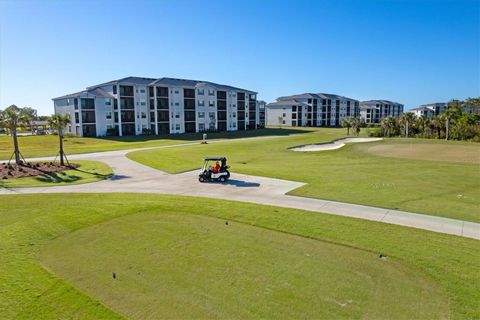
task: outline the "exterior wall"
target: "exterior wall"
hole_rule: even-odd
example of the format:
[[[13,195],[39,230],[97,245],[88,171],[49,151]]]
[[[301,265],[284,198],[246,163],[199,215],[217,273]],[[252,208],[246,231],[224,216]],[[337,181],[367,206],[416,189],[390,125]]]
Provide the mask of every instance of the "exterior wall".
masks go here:
[[[277,106],[273,107],[270,107],[266,108],[266,125],[271,126],[291,126],[292,124],[292,106]]]

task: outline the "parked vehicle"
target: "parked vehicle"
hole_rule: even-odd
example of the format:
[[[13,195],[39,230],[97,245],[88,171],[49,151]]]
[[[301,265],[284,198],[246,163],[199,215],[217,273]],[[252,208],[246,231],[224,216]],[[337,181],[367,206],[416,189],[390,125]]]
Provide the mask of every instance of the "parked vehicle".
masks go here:
[[[230,167],[226,164],[228,160],[224,157],[209,157],[204,159],[204,163],[202,168],[199,174],[199,179],[198,177],[199,182],[205,182],[214,181],[225,182],[229,179],[230,175],[229,169]],[[219,164],[218,172],[216,172],[215,168],[211,165],[212,161]]]

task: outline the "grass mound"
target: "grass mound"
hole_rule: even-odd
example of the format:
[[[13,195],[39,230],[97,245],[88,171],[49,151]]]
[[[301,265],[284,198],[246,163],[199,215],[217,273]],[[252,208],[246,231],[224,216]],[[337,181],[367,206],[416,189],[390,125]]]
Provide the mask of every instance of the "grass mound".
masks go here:
[[[160,306],[158,299],[185,299],[196,310],[218,310],[215,305],[230,302],[232,317],[247,317],[251,314],[236,310],[231,295],[235,290],[239,303],[257,311],[252,317],[273,315],[276,301],[291,302],[299,298],[287,292],[295,292],[319,304],[315,317],[375,318],[379,314],[363,306],[372,306],[378,298],[387,305],[377,307],[396,318],[454,318],[459,319],[476,318],[480,312],[479,261],[478,241],[469,239],[369,221],[252,204],[186,197],[135,194],[51,194],[0,196],[0,309],[5,319],[58,318],[118,318],[119,313],[142,317],[138,307],[123,311],[122,304],[141,303],[156,290],[180,295],[158,297],[152,307]],[[69,284],[40,264],[39,259],[73,284]],[[406,310],[398,289],[402,290],[406,301],[411,301],[411,310]],[[112,280],[111,271],[118,272],[118,283]],[[65,257],[50,259],[59,256],[59,249],[65,250]],[[386,261],[377,258],[380,252],[388,257]],[[305,301],[300,304],[313,308],[311,301]],[[337,288],[331,287],[335,281],[342,285]],[[377,298],[375,290],[386,296]],[[251,253],[250,248],[264,251]],[[294,311],[286,310],[285,318]],[[73,248],[61,244],[62,239]],[[242,296],[243,285],[247,293]]]

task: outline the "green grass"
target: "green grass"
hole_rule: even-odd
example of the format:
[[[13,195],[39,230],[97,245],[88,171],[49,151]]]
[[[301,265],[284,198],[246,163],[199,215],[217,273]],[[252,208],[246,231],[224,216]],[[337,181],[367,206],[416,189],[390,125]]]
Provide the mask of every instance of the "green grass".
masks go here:
[[[381,156],[368,151],[370,147],[386,145],[418,145],[416,150],[421,150],[423,146],[432,144],[440,146],[438,151],[445,154],[457,152],[458,147],[471,149],[468,160],[474,152],[480,153],[480,145],[471,143],[418,139],[390,139],[383,141],[370,143],[350,144],[338,150],[314,152],[295,152],[288,150],[289,147],[318,142],[324,142],[339,138],[343,135],[344,130],[334,129],[322,129],[299,135],[295,135],[285,138],[274,138],[266,140],[234,141],[218,144],[187,146],[164,149],[131,152],[127,156],[131,159],[155,168],[172,173],[187,171],[200,167],[204,156],[226,156],[233,172],[291,180],[308,183],[290,193],[294,195],[375,206],[478,222],[480,222],[480,172],[478,162],[469,162],[439,161]],[[409,154],[410,158],[416,155]]]
[[[199,141],[203,138],[201,133],[190,133],[188,134],[150,136],[135,136],[92,138],[87,138],[73,137],[64,139],[64,147],[67,154],[73,154],[139,148],[161,146]],[[54,135],[46,135],[42,136],[18,136],[20,150],[24,157],[38,157],[55,156],[58,152],[58,136]],[[208,139],[231,139],[275,135],[283,135],[306,132],[301,129],[288,129],[269,128],[256,130],[231,132],[208,133]],[[13,151],[13,142],[10,136],[0,135],[0,159],[9,159]]]
[[[115,318],[123,315],[134,318],[160,317],[294,318],[476,318],[480,312],[479,241],[381,223],[302,211],[243,203],[184,197],[134,194],[56,195],[42,195],[0,196],[0,309],[4,319],[43,318]],[[380,252],[388,256],[386,262],[377,258]],[[118,280],[111,280],[111,271],[117,272]]]
[[[78,168],[59,172],[45,174],[38,176],[17,178],[5,180],[1,179],[0,182],[0,187],[10,188],[23,187],[44,187],[66,185],[70,185],[87,183],[99,181],[110,177],[113,173],[112,169],[104,163],[96,161],[80,160],[76,160],[72,163],[76,163],[80,165]]]

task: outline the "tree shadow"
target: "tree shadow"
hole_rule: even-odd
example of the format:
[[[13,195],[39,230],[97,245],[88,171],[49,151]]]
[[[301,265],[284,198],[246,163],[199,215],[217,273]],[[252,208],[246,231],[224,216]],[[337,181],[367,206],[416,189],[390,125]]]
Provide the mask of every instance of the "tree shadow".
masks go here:
[[[237,187],[260,187],[260,184],[255,182],[250,182],[238,180],[232,179],[230,179],[225,182],[222,184],[231,185]]]
[[[208,139],[231,139],[255,137],[268,136],[285,136],[295,134],[305,134],[314,130],[287,128],[264,128],[260,129],[243,131],[217,132],[206,132]],[[170,134],[152,135],[130,136],[121,136],[123,137],[116,136],[98,137],[98,139],[122,142],[140,142],[165,139],[172,140],[197,141],[203,139],[203,133],[184,133],[180,134]]]
[[[68,175],[62,172],[63,173],[52,172],[48,172],[50,173],[44,173],[43,175],[35,177],[36,180],[41,182],[48,183],[59,183],[64,182],[69,183],[77,181],[83,179],[80,177],[72,175]]]

